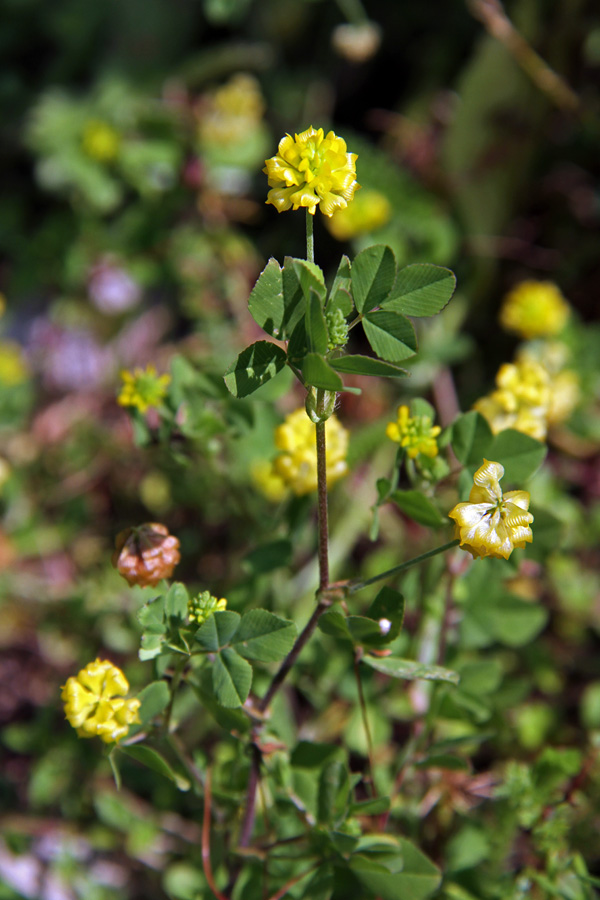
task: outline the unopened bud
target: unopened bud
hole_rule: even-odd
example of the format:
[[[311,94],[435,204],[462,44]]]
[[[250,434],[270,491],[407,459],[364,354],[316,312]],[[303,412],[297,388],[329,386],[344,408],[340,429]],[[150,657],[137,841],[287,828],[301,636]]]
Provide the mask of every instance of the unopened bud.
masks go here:
[[[335,409],[336,393],[330,391],[317,389],[314,387],[310,387],[307,394],[305,406],[307,414],[312,423],[316,425],[327,421],[333,414]],[[320,403],[319,401],[319,395],[323,395]]]

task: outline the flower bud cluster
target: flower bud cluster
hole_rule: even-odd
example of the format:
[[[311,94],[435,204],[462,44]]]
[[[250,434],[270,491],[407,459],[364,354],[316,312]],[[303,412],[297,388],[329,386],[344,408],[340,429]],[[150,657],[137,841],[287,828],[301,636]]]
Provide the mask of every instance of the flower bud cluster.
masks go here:
[[[224,598],[218,599],[211,595],[209,591],[205,591],[195,597],[190,599],[188,606],[188,615],[190,622],[194,622],[200,625],[207,621],[214,612],[227,610],[227,600]]]

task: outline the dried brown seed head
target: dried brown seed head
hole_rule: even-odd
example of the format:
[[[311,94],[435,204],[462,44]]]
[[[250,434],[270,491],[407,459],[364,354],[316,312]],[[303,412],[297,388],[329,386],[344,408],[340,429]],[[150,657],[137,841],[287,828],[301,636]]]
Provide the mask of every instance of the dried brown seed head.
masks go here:
[[[175,536],[170,535],[166,526],[159,523],[146,523],[140,526],[126,529],[118,534],[115,540],[115,550],[112,557],[112,563],[129,585],[156,586],[162,579],[170,578],[181,557],[179,551],[180,542]]]

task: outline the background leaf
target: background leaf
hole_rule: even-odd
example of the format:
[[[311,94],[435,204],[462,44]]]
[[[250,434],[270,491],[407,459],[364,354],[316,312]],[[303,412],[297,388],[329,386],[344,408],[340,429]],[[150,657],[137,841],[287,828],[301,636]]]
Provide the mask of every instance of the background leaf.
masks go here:
[[[389,499],[397,505],[409,518],[421,524],[432,527],[439,527],[449,524],[449,520],[443,516],[431,500],[418,490],[396,490],[391,494]]]
[[[385,657],[374,657],[365,655],[361,661],[376,670],[392,677],[407,680],[415,680],[420,679],[447,682],[458,685],[460,678],[457,672],[438,666],[422,664],[418,662],[389,656]]]

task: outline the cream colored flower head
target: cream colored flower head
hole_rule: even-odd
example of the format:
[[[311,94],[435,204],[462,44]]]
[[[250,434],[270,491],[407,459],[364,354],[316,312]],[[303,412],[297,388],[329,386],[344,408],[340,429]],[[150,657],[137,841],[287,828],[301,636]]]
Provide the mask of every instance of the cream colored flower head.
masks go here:
[[[529,524],[533,521],[533,515],[528,512],[530,496],[526,491],[511,491],[503,495],[499,482],[505,473],[502,464],[484,459],[484,464],[474,473],[474,483],[469,496],[469,501],[458,503],[448,514],[455,522],[456,537],[460,539],[460,546],[471,554],[474,558],[485,557],[508,558],[515,548],[522,548],[534,538]]]
[[[274,471],[288,488],[298,496],[310,493],[317,489],[317,472],[316,427],[309,419],[304,408],[300,408],[288,415],[283,423],[275,430],[275,444],[279,451],[273,463]],[[326,467],[328,487],[347,474],[348,470],[346,459],[349,440],[348,432],[333,414],[325,423],[326,447]]]
[[[279,143],[277,154],[266,161],[266,167],[262,170],[267,174],[270,188],[266,202],[274,205],[279,212],[306,207],[313,216],[318,205],[323,215],[332,216],[336,210],[344,209],[353,198],[355,192],[360,186],[356,180],[356,154],[348,153],[345,141],[330,130],[325,136],[323,128],[317,130],[312,126],[300,134],[286,134]]]
[[[503,301],[499,316],[502,327],[518,334],[527,339],[558,334],[564,328],[570,315],[570,307],[558,288],[553,282],[544,281],[526,280],[518,285],[507,294]]]
[[[97,659],[80,670],[77,676],[69,678],[62,689],[61,698],[64,704],[66,718],[75,729],[80,737],[90,738],[98,735],[106,744],[118,741],[126,735],[131,724],[140,722],[139,715],[140,700],[136,698],[124,699],[129,690],[129,684],[122,671],[108,661]]]

